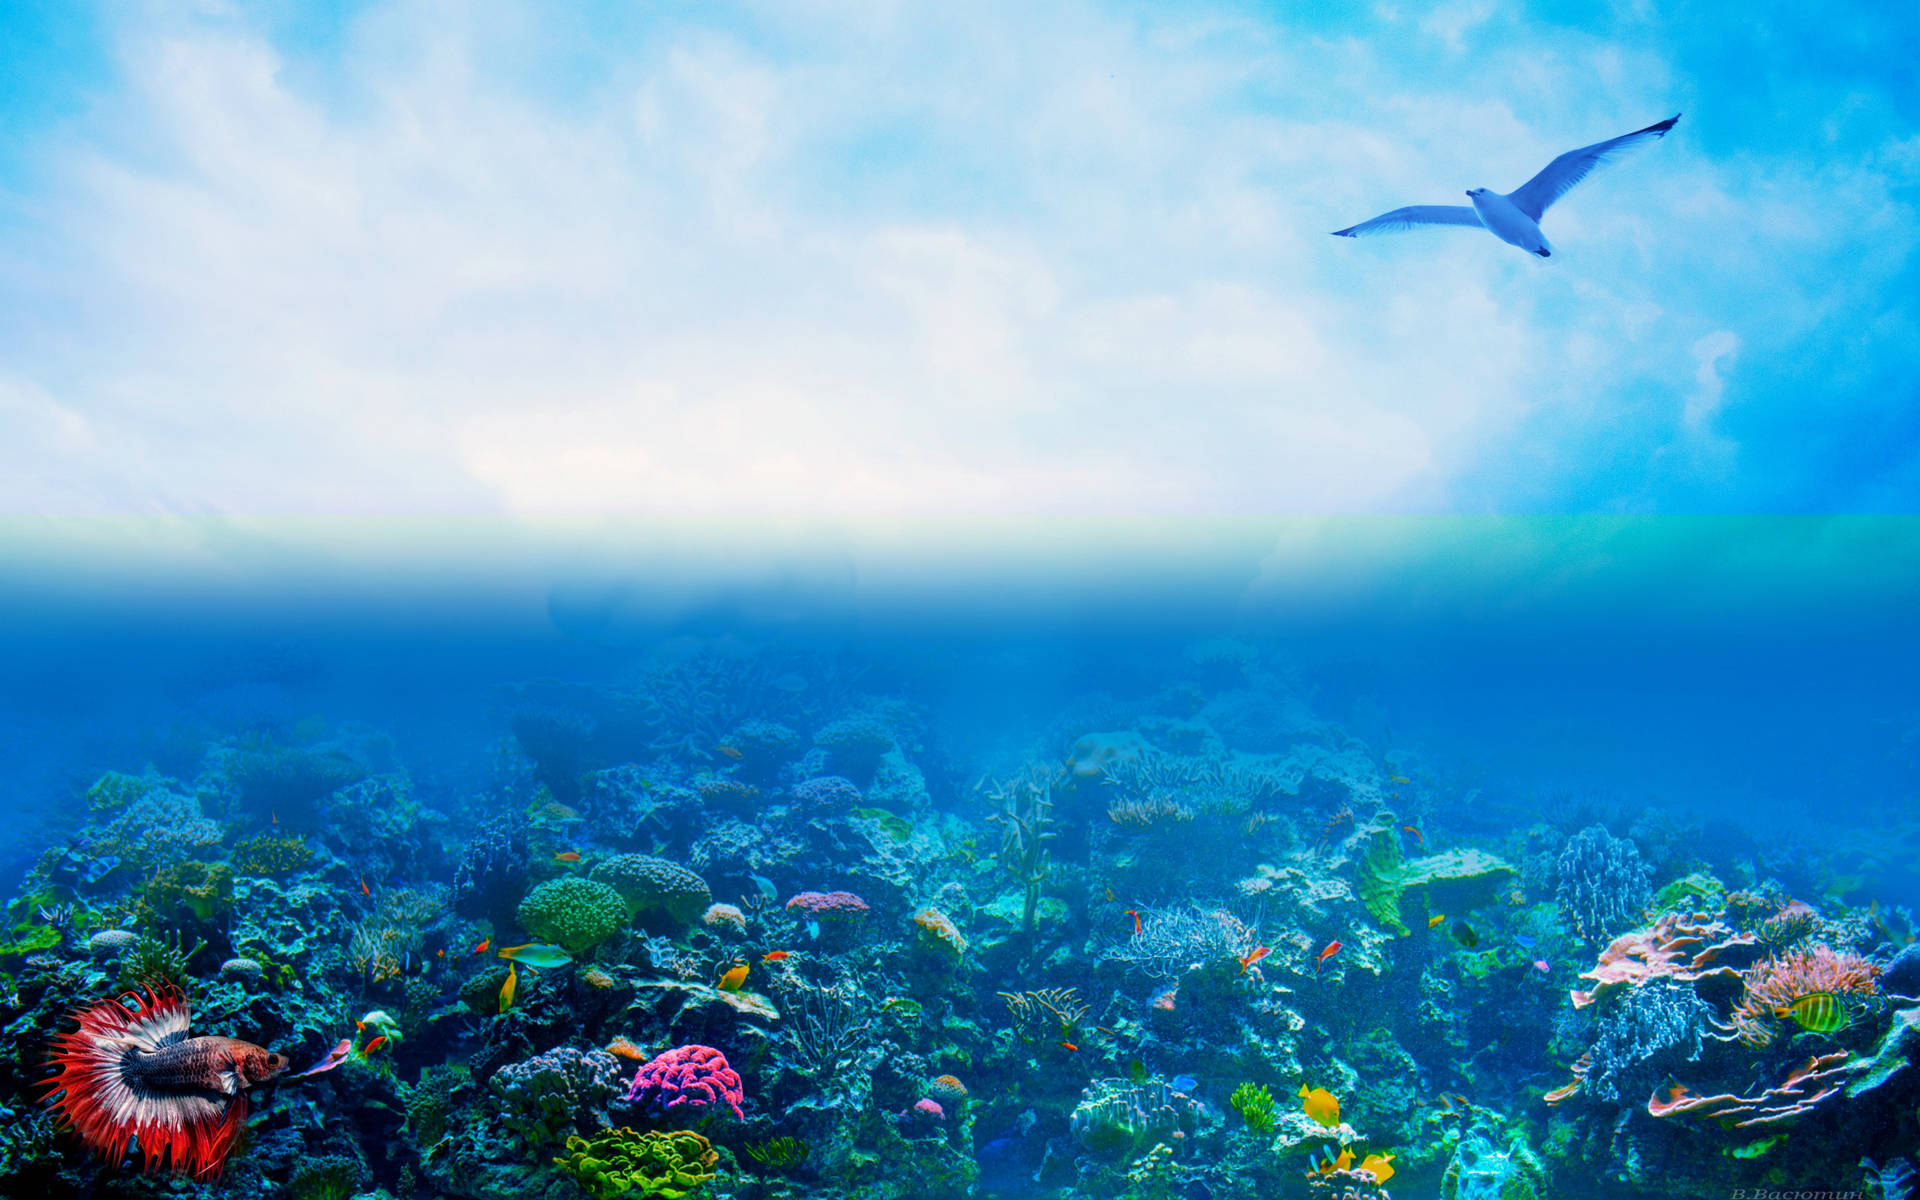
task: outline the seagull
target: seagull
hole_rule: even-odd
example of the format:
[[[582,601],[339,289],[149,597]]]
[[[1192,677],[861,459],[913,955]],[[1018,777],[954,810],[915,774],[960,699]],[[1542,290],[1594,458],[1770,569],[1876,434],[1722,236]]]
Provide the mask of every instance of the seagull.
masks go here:
[[[1503,195],[1483,187],[1466,191],[1472,206],[1417,205],[1400,208],[1345,229],[1334,231],[1334,236],[1353,237],[1410,229],[1422,225],[1453,225],[1485,229],[1504,241],[1545,260],[1553,252],[1538,225],[1547,208],[1606,161],[1641,144],[1661,138],[1680,120],[1679,115],[1630,133],[1561,154],[1519,189]]]

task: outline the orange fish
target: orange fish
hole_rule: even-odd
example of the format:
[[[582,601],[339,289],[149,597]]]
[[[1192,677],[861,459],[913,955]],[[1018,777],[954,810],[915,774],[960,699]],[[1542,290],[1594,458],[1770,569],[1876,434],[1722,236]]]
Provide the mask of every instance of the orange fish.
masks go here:
[[[1071,1052],[1077,1052],[1080,1048],[1070,1041],[1059,1041],[1059,1046]]]
[[[578,852],[572,851],[558,852],[554,856],[555,861],[570,863],[576,863],[581,861],[581,856]]]
[[[1411,825],[1403,825],[1402,831],[1413,836],[1417,844],[1422,845],[1424,844],[1423,838],[1419,830],[1415,827]]]
[[[444,958],[446,953],[444,947],[436,951],[436,958]]]
[[[364,896],[370,896],[371,892],[362,875],[359,878],[359,886]]]
[[[1329,943],[1316,957],[1316,975],[1324,962],[1332,957],[1342,949],[1342,943],[1336,940]]]
[[[1110,887],[1104,889],[1105,900],[1109,903],[1115,901],[1115,895]]]
[[[749,974],[749,967],[744,963],[731,968],[722,975],[717,984],[718,988],[723,991],[734,992],[741,990]]]
[[[1271,953],[1271,948],[1260,944],[1246,955],[1238,958],[1240,969],[1243,974],[1253,965]]]
[[[471,954],[477,956],[485,953],[491,948],[491,938],[489,937],[482,940],[472,948]]]
[[[790,957],[790,953],[785,951],[773,951],[763,955],[762,959],[763,963],[773,963],[783,961]]]
[[[277,827],[278,823],[277,814],[277,810],[269,812],[272,825]]]
[[[718,752],[729,758],[737,761],[744,758],[743,753],[735,747],[726,744],[722,744],[717,747]]]
[[[1134,922],[1134,933],[1137,937],[1141,932],[1142,927],[1139,913],[1135,910],[1126,910],[1126,915],[1131,916]]]
[[[386,1044],[388,1040],[386,1036],[380,1035],[371,1040],[360,1052],[360,1058],[365,1059]]]

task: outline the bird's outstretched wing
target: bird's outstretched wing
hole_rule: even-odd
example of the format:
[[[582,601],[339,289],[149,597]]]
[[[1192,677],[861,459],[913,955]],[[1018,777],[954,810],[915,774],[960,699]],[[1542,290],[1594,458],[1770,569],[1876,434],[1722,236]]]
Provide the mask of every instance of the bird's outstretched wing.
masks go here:
[[[1351,227],[1333,232],[1333,236],[1356,237],[1386,232],[1400,231],[1428,225],[1453,225],[1484,228],[1474,208],[1467,206],[1441,206],[1425,205],[1399,208]]]
[[[1680,113],[1673,117],[1625,135],[1561,154],[1525,184],[1507,195],[1507,199],[1537,224],[1548,207],[1602,164],[1626,150],[1663,137],[1678,121]]]

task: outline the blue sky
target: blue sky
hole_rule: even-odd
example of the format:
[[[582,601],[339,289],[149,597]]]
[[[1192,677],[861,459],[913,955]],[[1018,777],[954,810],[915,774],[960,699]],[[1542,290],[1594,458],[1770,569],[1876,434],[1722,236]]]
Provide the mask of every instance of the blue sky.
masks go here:
[[[0,426],[0,513],[819,516],[1030,514],[1911,512],[1920,506],[1918,17],[1902,4],[1756,12],[1738,4],[923,4],[872,0],[554,5],[208,3],[7,6],[0,29]],[[1685,112],[1673,135],[1582,184],[1543,223],[1557,253],[1547,264],[1470,230],[1351,242],[1325,233],[1404,203],[1456,203],[1467,186],[1515,187],[1557,152]]]

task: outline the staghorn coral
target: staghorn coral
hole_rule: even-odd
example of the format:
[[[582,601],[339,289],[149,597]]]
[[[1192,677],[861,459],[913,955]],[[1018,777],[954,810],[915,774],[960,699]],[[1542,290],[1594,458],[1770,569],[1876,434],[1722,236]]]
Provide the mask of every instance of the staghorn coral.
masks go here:
[[[985,797],[999,808],[988,820],[1004,828],[998,862],[1021,884],[1023,891],[1023,916],[1021,928],[1028,934],[1035,933],[1037,908],[1043,884],[1050,870],[1050,843],[1058,836],[1052,816],[1054,789],[1062,783],[1063,772],[1056,768],[1030,765],[1024,772],[1006,781],[995,782],[984,789]]]
[[[1592,825],[1574,835],[1556,861],[1556,899],[1569,925],[1591,944],[1599,944],[1612,931],[1638,922],[1652,901],[1648,868],[1631,842],[1613,837],[1602,825]]]
[[[557,943],[576,955],[583,955],[619,931],[628,920],[628,910],[619,892],[607,884],[572,875],[548,881],[534,888],[522,899],[517,914],[518,924],[540,940]]]
[[[1043,1041],[1072,1040],[1080,1023],[1091,1013],[1091,1007],[1080,1000],[1075,988],[1047,988],[1016,993],[1001,992],[995,993],[1006,1002],[1016,1030],[1024,1038]]]
[[[718,1156],[704,1136],[690,1131],[652,1131],[643,1133],[623,1128],[607,1130],[590,1138],[568,1137],[565,1156],[554,1159],[588,1194],[599,1200],[630,1194],[672,1200],[692,1194],[717,1175]]]
[[[1777,1013],[1804,997],[1821,993],[1832,994],[1844,1004],[1880,995],[1880,967],[1853,953],[1838,953],[1822,945],[1806,950],[1775,956],[1755,964],[1742,973],[1744,990],[1731,1018],[1742,1042],[1759,1049],[1771,1045],[1781,1026]]]
[[[1257,944],[1253,929],[1223,909],[1181,908],[1141,910],[1139,929],[1127,942],[1107,953],[1106,959],[1128,965],[1153,979],[1178,980],[1188,971],[1225,958],[1238,958]]]
[[[630,918],[649,912],[660,912],[682,926],[697,923],[713,901],[711,890],[705,881],[689,870],[666,860],[638,854],[622,854],[595,865],[588,878],[608,886],[618,893]]]

